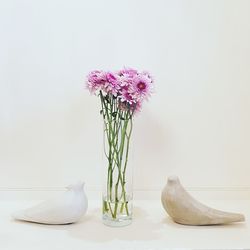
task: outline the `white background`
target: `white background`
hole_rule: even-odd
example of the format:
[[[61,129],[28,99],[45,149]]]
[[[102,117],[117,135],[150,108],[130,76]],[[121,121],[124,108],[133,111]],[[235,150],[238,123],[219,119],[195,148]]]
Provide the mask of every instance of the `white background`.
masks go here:
[[[135,118],[133,136],[134,143],[131,154],[134,167],[134,190],[160,190],[165,183],[167,175],[177,174],[186,186],[200,189],[223,190],[248,190],[250,186],[250,57],[250,1],[236,1],[224,0],[216,1],[116,0],[91,0],[87,1],[45,0],[41,1],[23,0],[0,0],[0,190],[54,190],[80,179],[84,179],[89,190],[100,189],[102,162],[102,122],[99,113],[99,100],[84,89],[85,74],[94,69],[117,70],[124,66],[149,70],[155,77],[156,92],[150,101],[145,104],[140,115]]]

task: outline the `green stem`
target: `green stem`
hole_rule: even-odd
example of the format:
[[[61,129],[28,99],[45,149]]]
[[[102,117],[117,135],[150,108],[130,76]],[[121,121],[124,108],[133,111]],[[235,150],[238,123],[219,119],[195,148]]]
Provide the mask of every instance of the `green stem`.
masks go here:
[[[130,110],[125,111],[121,111],[118,107],[119,104],[117,98],[110,96],[104,96],[100,90],[100,96],[102,107],[101,112],[103,116],[106,136],[108,144],[108,154],[105,148],[105,142],[104,147],[105,155],[108,161],[107,189],[107,200],[103,206],[106,212],[110,211],[111,216],[115,219],[117,218],[118,208],[121,199],[123,199],[119,212],[122,213],[125,206],[127,215],[129,214],[128,207],[126,199],[126,190],[125,188],[126,182],[125,178],[128,159],[129,145],[130,138],[132,129],[132,116]],[[129,132],[127,132],[129,120],[131,125]],[[114,186],[114,194],[113,191],[113,186],[115,175],[116,177],[116,182]],[[119,195],[119,185],[121,188],[121,198]],[[125,151],[125,160],[123,159],[124,155],[124,149]],[[113,201],[114,203],[114,207],[112,207]],[[122,168],[123,163],[124,167]]]
[[[107,200],[109,209],[112,216],[113,218],[113,214],[111,206],[109,201],[112,201],[112,187],[113,183],[112,174],[112,163],[111,159],[112,155],[111,149],[112,150],[111,146],[112,144],[110,130],[110,116],[108,111],[108,107],[105,101],[105,99],[101,91],[100,92],[100,96],[102,108],[102,112],[104,121],[106,135],[109,146],[109,154],[105,153],[106,156],[108,160],[109,165],[108,166],[107,185]],[[108,122],[108,126],[107,124]],[[105,143],[104,144],[105,146]]]
[[[126,157],[123,171],[122,182],[122,186],[124,187],[126,183],[126,171],[128,160],[129,147],[130,143],[130,139],[132,132],[133,125],[132,120],[131,118],[130,121],[130,130],[128,135],[126,134],[127,141],[126,146],[126,154],[125,158]],[[127,204],[125,188],[123,188],[123,193],[122,191],[123,198],[124,204],[125,202],[125,207],[127,215],[128,215],[129,211],[128,213],[128,208]],[[123,212],[123,209],[122,210]]]

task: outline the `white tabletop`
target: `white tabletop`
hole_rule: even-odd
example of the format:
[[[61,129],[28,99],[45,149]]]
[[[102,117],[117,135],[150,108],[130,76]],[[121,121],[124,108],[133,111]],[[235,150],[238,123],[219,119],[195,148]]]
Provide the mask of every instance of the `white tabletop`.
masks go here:
[[[177,248],[184,249],[235,249],[250,248],[250,231],[248,218],[250,217],[250,201],[245,200],[235,201],[206,201],[207,204],[216,208],[234,212],[241,212],[245,214],[247,222],[223,226],[185,226],[174,223],[167,215],[163,209],[159,201],[149,200],[134,201],[134,216],[133,223],[129,226],[121,228],[113,228],[103,225],[101,219],[100,201],[93,200],[89,202],[89,208],[87,214],[79,223],[59,226],[41,225],[33,223],[18,222],[13,220],[10,216],[12,212],[22,208],[25,208],[37,203],[37,201],[4,201],[0,202],[0,249],[3,250],[43,250],[85,250],[100,249],[104,250],[108,249],[131,250],[143,249],[147,250],[170,249]]]

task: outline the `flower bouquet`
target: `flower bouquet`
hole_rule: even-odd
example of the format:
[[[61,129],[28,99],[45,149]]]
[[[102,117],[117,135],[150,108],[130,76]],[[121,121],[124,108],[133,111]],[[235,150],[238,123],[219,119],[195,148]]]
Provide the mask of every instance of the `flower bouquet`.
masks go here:
[[[116,72],[108,72],[97,70],[90,72],[87,77],[87,87],[90,92],[95,94],[100,97],[101,107],[100,114],[102,115],[104,123],[104,153],[107,160],[104,179],[103,198],[103,223],[110,226],[122,226],[130,224],[132,220],[132,172],[128,165],[130,141],[132,132],[133,120],[134,115],[140,111],[143,101],[148,99],[151,95],[153,88],[153,80],[149,73],[145,71],[141,72],[130,68],[125,68]]]

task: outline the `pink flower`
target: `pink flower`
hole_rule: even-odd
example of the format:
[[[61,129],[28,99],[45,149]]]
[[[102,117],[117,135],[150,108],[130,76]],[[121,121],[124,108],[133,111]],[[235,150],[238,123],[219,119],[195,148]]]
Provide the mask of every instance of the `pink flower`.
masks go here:
[[[87,84],[86,82],[87,87],[91,93],[95,93],[96,91],[101,90],[106,82],[106,75],[104,71],[100,71],[97,70],[90,72],[87,77]]]
[[[151,96],[152,90],[152,84],[153,82],[150,76],[148,75],[143,74],[139,74],[133,78],[132,88],[133,90],[133,94],[138,101],[143,101],[145,98],[146,100]]]
[[[107,72],[106,74],[106,78],[108,82],[112,83],[116,81],[117,80],[116,76],[112,73],[111,72]]]
[[[121,87],[121,85],[120,81],[119,76],[114,74],[110,72],[107,72],[106,75],[106,82],[103,88],[103,92],[104,91],[107,93],[111,94],[115,96],[117,96],[118,93]]]
[[[124,66],[124,69],[123,69],[119,71],[118,70],[118,75],[122,76],[133,77],[138,74],[138,71],[134,69],[130,68],[125,68]]]
[[[153,77],[149,72],[144,70],[144,72],[143,70],[141,74],[146,76],[151,79],[152,83],[153,83],[154,80]]]
[[[140,112],[141,110],[142,103],[140,102],[138,102],[134,103],[136,102],[129,103],[126,101],[122,102],[121,100],[118,105],[118,108],[123,111],[127,111],[129,110],[134,114],[136,114]]]
[[[122,78],[121,76],[122,81],[121,82],[121,88],[118,97],[122,102],[126,102],[130,104],[135,103],[136,103],[137,100],[133,94],[132,81],[133,83],[132,78],[130,80],[126,79],[128,78],[123,76]]]
[[[142,107],[142,103],[141,102],[137,102],[134,107],[134,114],[138,114],[141,110]]]
[[[91,93],[95,93],[100,90],[101,90],[105,93],[103,94],[113,94],[115,97],[120,89],[120,81],[119,76],[114,74],[110,72],[107,72],[95,70],[95,71],[90,72],[87,77],[87,87]]]
[[[124,89],[119,96],[119,98],[121,101],[122,102],[126,102],[130,104],[136,103],[136,99],[134,99],[134,96],[128,91]]]
[[[151,75],[146,71],[138,72],[137,70],[130,68],[125,68],[115,73],[108,71],[108,72],[96,70],[89,73],[87,77],[87,87],[91,93],[97,93],[98,91],[102,91],[103,95],[110,95],[114,97],[112,98],[117,98],[118,102],[118,107],[119,109],[128,111],[129,110],[134,113],[138,113],[141,109],[142,103],[150,97],[153,90],[153,80]]]

